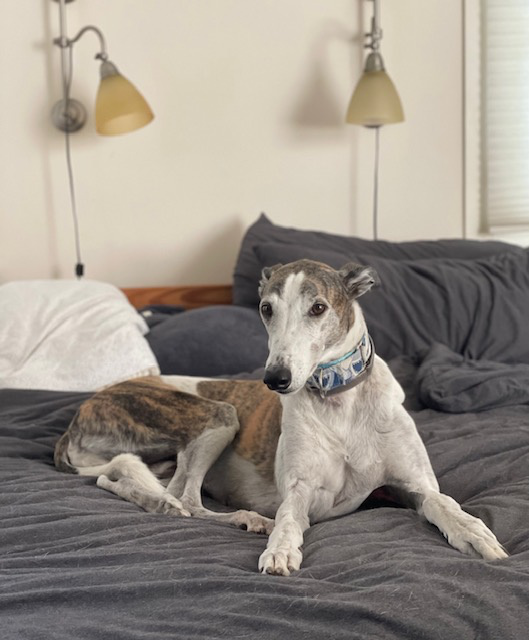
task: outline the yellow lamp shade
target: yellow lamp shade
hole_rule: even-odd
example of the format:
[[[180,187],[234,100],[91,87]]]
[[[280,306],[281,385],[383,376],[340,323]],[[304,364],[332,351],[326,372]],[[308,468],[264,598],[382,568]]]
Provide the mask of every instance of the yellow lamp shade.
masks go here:
[[[388,124],[401,122],[405,119],[402,106],[398,93],[391,79],[383,69],[373,71],[365,71],[359,81],[350,100],[346,117],[346,122],[371,127],[375,127]]]
[[[105,61],[101,66],[101,80],[96,99],[95,114],[96,130],[99,134],[111,136],[131,132],[144,126],[153,120],[154,116],[147,102],[131,82],[119,73],[116,68],[111,62]]]

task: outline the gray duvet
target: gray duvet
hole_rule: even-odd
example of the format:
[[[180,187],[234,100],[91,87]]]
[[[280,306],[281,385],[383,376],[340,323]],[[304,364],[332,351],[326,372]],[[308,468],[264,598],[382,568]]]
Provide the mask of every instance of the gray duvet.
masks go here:
[[[515,402],[505,403],[510,386],[507,369],[498,384],[487,387],[487,410],[474,412],[472,402],[482,383],[490,381],[490,372],[465,388],[460,383],[466,364],[441,349],[425,358],[419,371],[420,398],[448,397],[447,386],[457,385],[456,401],[469,409],[463,415],[426,409],[413,413],[443,490],[491,527],[510,553],[508,560],[490,563],[465,557],[448,545],[438,531],[409,510],[373,498],[360,512],[314,526],[306,533],[303,569],[288,578],[260,575],[255,567],[266,542],[265,537],[211,522],[150,514],[96,487],[93,479],[61,474],[52,465],[53,446],[87,394],[10,390],[0,390],[0,637],[5,640],[44,639],[108,639],[139,640],[169,638],[325,638],[524,639],[529,637],[529,407],[518,389]]]

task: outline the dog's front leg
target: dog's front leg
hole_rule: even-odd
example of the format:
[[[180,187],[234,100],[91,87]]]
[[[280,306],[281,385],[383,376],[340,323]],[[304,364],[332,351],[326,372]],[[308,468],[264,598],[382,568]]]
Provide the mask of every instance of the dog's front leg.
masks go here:
[[[303,533],[309,526],[309,509],[312,499],[313,492],[309,485],[301,480],[295,480],[286,489],[284,499],[279,508],[276,515],[274,528],[269,538],[267,547],[259,559],[259,570],[264,573],[288,576],[291,572],[300,568],[302,557],[301,547],[303,543]]]
[[[480,557],[486,560],[494,560],[507,557],[505,550],[482,520],[464,511],[454,499],[440,492],[425,446],[419,436],[412,418],[400,407],[395,417],[400,421],[400,429],[392,440],[389,447],[391,453],[386,462],[387,473],[386,484],[397,488],[398,492],[429,522],[437,527],[453,547],[464,553],[473,557]]]

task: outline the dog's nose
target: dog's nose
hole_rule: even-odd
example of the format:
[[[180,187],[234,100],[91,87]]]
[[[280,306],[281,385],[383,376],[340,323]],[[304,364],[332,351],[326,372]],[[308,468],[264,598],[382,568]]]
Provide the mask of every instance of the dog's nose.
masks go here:
[[[271,390],[278,391],[283,391],[287,390],[291,383],[292,379],[290,370],[282,366],[276,366],[266,369],[263,381]]]

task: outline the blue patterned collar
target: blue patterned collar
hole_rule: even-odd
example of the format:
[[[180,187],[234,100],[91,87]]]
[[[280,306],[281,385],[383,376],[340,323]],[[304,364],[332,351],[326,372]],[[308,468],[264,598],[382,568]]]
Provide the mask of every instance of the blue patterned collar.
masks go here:
[[[371,337],[366,332],[354,349],[337,359],[327,363],[319,364],[314,372],[307,381],[306,386],[311,391],[319,392],[322,398],[328,395],[348,390],[363,381],[370,373],[374,358],[374,347]]]

